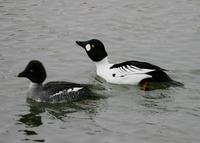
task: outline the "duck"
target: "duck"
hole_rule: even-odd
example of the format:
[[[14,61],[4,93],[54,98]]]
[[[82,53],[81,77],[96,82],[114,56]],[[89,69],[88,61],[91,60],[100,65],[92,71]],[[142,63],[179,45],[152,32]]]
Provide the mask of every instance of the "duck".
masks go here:
[[[27,65],[24,70],[17,75],[17,77],[22,78],[26,78],[30,80],[30,84],[29,87],[27,94],[28,99],[30,99],[39,102],[57,103],[64,102],[70,102],[77,101],[86,97],[90,95],[90,90],[84,85],[70,82],[62,81],[52,81],[44,84],[45,78],[46,80],[47,74],[45,68],[41,62],[37,60],[31,60]]]
[[[90,39],[92,40],[82,41],[76,41],[76,44],[83,48],[86,52],[89,58],[95,63],[96,67],[96,74],[107,82],[113,84],[117,84],[138,85],[142,85],[145,89],[147,85],[147,83],[163,83],[182,84],[171,79],[167,73],[166,72],[167,70],[160,67],[147,62],[143,62],[134,60],[121,62],[122,63],[117,63],[113,64],[108,61],[108,55],[104,46],[103,42],[97,39]]]

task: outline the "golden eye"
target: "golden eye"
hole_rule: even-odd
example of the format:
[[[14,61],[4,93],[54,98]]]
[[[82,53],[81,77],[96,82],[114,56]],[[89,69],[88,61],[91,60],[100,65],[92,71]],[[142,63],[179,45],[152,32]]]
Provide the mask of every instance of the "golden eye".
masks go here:
[[[92,44],[92,46],[91,44],[92,48],[96,47]]]

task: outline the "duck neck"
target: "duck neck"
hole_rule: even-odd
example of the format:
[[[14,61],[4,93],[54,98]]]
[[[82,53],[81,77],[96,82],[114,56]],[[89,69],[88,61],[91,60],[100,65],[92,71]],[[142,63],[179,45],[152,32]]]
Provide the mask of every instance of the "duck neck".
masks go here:
[[[29,86],[29,89],[35,89],[42,88],[43,87],[42,83],[37,83],[31,82]]]
[[[106,56],[105,58],[98,62],[95,62],[97,71],[97,75],[99,72],[99,71],[109,68],[109,64],[110,65],[108,61],[108,59]]]

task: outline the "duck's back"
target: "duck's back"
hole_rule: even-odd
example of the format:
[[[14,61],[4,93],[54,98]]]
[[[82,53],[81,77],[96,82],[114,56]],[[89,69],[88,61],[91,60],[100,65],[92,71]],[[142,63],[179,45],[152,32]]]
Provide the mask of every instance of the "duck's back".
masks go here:
[[[89,91],[85,86],[78,84],[69,82],[59,81],[56,81],[47,83],[43,86],[43,91],[44,89],[45,93],[48,97],[49,102],[67,102],[76,101],[85,97],[89,95]]]

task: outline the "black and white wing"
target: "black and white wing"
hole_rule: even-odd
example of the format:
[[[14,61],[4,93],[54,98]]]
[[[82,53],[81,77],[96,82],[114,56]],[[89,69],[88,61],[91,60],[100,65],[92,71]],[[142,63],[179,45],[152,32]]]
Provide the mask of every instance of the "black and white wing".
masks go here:
[[[121,74],[143,74],[157,70],[165,70],[157,66],[153,65],[149,63],[136,61],[127,61],[122,63],[116,64],[114,64],[114,65],[110,67],[110,69],[114,69],[118,70]]]
[[[110,69],[117,68],[122,68],[124,70],[136,70],[134,69],[139,70],[146,69],[157,70],[161,70],[165,71],[166,70],[157,66],[146,62],[132,61],[127,61],[122,63],[116,64],[114,64],[114,65],[110,67]]]
[[[78,100],[86,95],[86,93],[88,90],[87,88],[79,84],[68,82],[60,81],[56,81],[54,82],[50,82],[44,85],[44,89],[47,93],[48,96],[49,94],[49,100],[52,102],[60,102],[65,101],[69,102]]]
[[[151,81],[160,82],[172,81],[170,77],[165,73],[166,70],[162,68],[161,68],[158,66],[145,62],[133,61],[129,61],[121,63],[117,64],[115,64],[109,68],[112,69],[117,69],[121,74],[121,76],[131,74],[146,74],[151,76]]]

